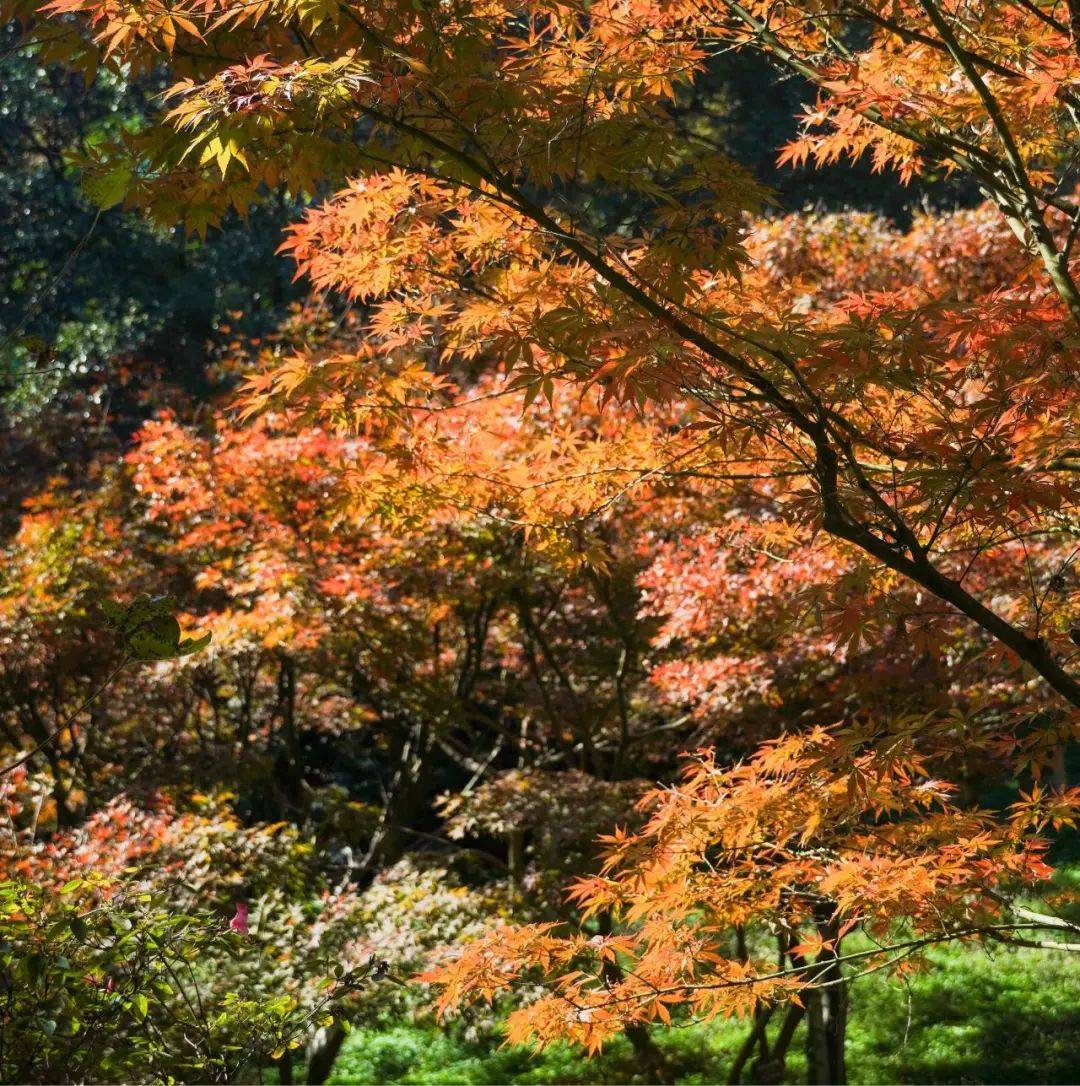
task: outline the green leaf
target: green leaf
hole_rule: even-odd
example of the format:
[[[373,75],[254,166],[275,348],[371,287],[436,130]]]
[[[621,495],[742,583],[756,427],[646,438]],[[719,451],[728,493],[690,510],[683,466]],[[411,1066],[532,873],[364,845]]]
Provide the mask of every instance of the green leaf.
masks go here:
[[[129,634],[128,643],[133,654],[140,660],[149,661],[169,659],[177,655],[181,633],[179,622],[172,614],[161,616],[155,616],[146,620]]]
[[[36,981],[44,974],[46,966],[46,961],[44,955],[38,952],[30,955],[25,959],[23,965],[25,972],[30,979]]]
[[[88,199],[100,209],[105,210],[122,202],[130,189],[134,174],[127,163],[116,163],[86,177],[83,183],[83,188]]]
[[[178,656],[188,656],[200,651],[211,643],[212,634],[208,632],[201,637],[197,638],[190,638],[181,640],[176,651]]]
[[[146,662],[168,660],[194,654],[210,644],[211,634],[181,640],[180,624],[173,613],[178,603],[172,596],[151,597],[143,595],[126,605],[110,600],[101,601],[100,607],[107,625],[118,632],[121,641],[135,659]]]
[[[107,623],[112,626],[118,627],[122,626],[127,613],[127,609],[115,601],[106,599],[100,602],[100,608],[105,616]]]

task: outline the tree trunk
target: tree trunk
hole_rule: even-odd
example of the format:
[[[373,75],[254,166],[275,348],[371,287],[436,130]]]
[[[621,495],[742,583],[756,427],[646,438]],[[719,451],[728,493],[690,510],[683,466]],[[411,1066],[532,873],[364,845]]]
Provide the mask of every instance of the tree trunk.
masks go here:
[[[672,1082],[671,1076],[665,1065],[662,1054],[653,1041],[648,1027],[642,1024],[627,1025],[624,1031],[633,1048],[638,1066],[644,1074],[646,1082],[658,1084],[666,1084]]]
[[[525,835],[523,830],[519,829],[509,831],[508,840],[508,860],[507,867],[512,895],[517,893],[523,882],[525,871]]]
[[[296,709],[296,678],[294,661],[289,657],[283,654],[280,660],[278,682],[278,707],[281,719],[281,736],[284,748],[276,761],[275,774],[284,799],[283,818],[303,810],[305,800],[304,779],[304,761],[300,740]]]
[[[306,1080],[309,1086],[321,1086],[329,1076],[346,1036],[345,1030],[337,1023],[318,1029],[307,1046],[307,1067]]]
[[[741,1082],[745,1065],[756,1048],[759,1053],[751,1064],[749,1080],[761,1086],[775,1086],[784,1080],[786,1069],[786,1057],[797,1028],[805,1014],[804,1008],[792,1003],[787,1009],[779,1030],[771,1046],[768,1039],[767,1028],[773,1013],[771,1009],[762,1011],[755,1019],[755,1025],[736,1058],[727,1080],[729,1086]]]
[[[293,1055],[292,1050],[287,1049],[278,1059],[274,1061],[278,1070],[280,1086],[293,1086],[294,1081],[293,1074]]]
[[[842,979],[839,964],[835,963],[819,976],[819,981],[832,981],[827,987],[811,988],[806,994],[807,1014],[807,1081],[810,1086],[843,1086],[846,1082],[845,1046],[847,1021],[847,998],[846,983]]]
[[[845,1046],[848,1011],[847,985],[839,958],[841,941],[835,903],[822,899],[814,908],[817,931],[825,946],[812,963],[793,949],[788,952],[792,962],[806,979],[806,985],[800,994],[806,1009],[807,1029],[806,1039],[807,1083],[811,1086],[843,1086],[846,1082]]]
[[[786,1058],[797,1029],[805,1015],[806,993],[800,992],[801,1003],[792,1002],[787,1008],[774,1040],[770,1043],[767,1029],[776,1009],[771,1006],[758,1006],[755,1010],[753,1027],[736,1057],[727,1079],[728,1086],[740,1083],[747,1063],[757,1050],[757,1054],[750,1066],[749,1081],[764,1086],[774,1086],[784,1081],[786,1070]],[[736,926],[737,951],[740,961],[747,962],[750,956],[743,926]],[[784,970],[789,953],[787,935],[780,934],[777,939],[778,968]],[[806,963],[793,955],[793,961],[802,967]]]
[[[376,832],[376,839],[373,843],[373,856],[384,868],[398,861],[407,850],[410,840],[407,833],[408,828],[414,825],[423,805],[430,768],[428,756],[432,746],[430,729],[426,723],[403,720],[398,727],[398,733],[393,737],[392,760],[393,771],[387,786],[388,797],[382,825]]]

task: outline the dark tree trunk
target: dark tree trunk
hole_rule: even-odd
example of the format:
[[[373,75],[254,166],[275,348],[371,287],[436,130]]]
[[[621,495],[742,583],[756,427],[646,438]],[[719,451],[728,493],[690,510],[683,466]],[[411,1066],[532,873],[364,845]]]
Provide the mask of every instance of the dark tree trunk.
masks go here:
[[[430,766],[429,757],[432,745],[431,731],[427,723],[402,720],[394,738],[393,753],[393,771],[387,787],[388,797],[382,825],[373,844],[373,856],[381,866],[389,866],[401,858],[408,848],[410,840],[407,830],[414,825],[424,803]]]
[[[665,1084],[673,1081],[665,1065],[662,1054],[653,1041],[648,1027],[642,1024],[633,1024],[626,1027],[624,1031],[633,1048],[638,1066],[643,1073],[646,1081],[650,1083]]]
[[[775,1012],[775,1007],[759,1005],[755,1010],[753,1026],[731,1067],[727,1080],[728,1086],[734,1086],[742,1081],[743,1072],[756,1050],[757,1054],[750,1066],[750,1081],[765,1086],[782,1083],[786,1069],[786,1057],[797,1029],[806,1012],[803,1005],[792,1003],[788,1006],[775,1038],[770,1045],[768,1028]],[[738,925],[735,932],[738,958],[744,962],[750,961],[745,929]],[[778,968],[785,969],[789,953],[787,936],[782,934],[777,938]]]
[[[283,1086],[293,1086],[294,1081],[293,1074],[293,1056],[292,1051],[287,1049],[280,1058],[274,1061],[279,1073],[279,1083]]]
[[[815,907],[817,934],[826,945],[812,962],[793,948],[787,952],[790,960],[807,982],[799,995],[806,1009],[807,1030],[806,1039],[807,1081],[810,1086],[844,1086],[846,1079],[845,1047],[847,1023],[847,986],[839,957],[841,937],[834,903],[822,899]]]
[[[807,1016],[807,1081],[810,1086],[843,1086],[846,1082],[845,1044],[848,1013],[847,987],[835,951],[824,951],[817,961],[825,966],[816,976],[817,986],[810,989],[806,994]]]
[[[319,1028],[307,1046],[307,1067],[306,1080],[309,1086],[321,1086],[329,1076],[346,1036],[345,1030],[337,1023],[330,1026]]]
[[[757,1049],[757,1054],[750,1066],[749,1081],[762,1086],[775,1086],[783,1081],[786,1069],[786,1057],[797,1028],[806,1013],[802,1007],[792,1004],[788,1007],[775,1039],[770,1046],[767,1029],[773,1014],[772,1009],[762,1009],[755,1016],[755,1024],[735,1059],[727,1080],[729,1086],[740,1083],[747,1062]]]
[[[847,1004],[845,986],[842,982],[834,987],[816,990],[808,994],[807,1022],[807,1081],[810,1086],[843,1086],[846,1082],[845,1045],[847,1017]]]

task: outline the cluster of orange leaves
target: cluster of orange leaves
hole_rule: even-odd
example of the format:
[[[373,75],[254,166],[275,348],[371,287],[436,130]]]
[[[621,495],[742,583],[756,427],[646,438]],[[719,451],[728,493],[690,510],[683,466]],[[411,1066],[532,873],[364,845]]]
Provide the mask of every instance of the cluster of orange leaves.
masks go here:
[[[642,830],[608,836],[603,872],[574,884],[569,895],[586,914],[614,913],[625,927],[616,935],[561,934],[554,924],[502,928],[467,946],[457,959],[424,977],[440,987],[442,1009],[476,999],[489,1000],[535,972],[550,978],[548,994],[512,1012],[508,1025],[510,1039],[544,1044],[566,1036],[594,1050],[629,1023],[669,1019],[675,1010],[698,1017],[746,1016],[762,1005],[799,996],[814,981],[805,969],[779,967],[759,953],[740,958],[730,947],[731,928],[758,922],[787,937],[790,952],[811,962],[839,953],[844,936],[860,924],[878,940],[876,949],[850,955],[856,972],[908,969],[923,948],[950,938],[993,937],[1006,912],[1000,890],[1016,881],[1035,882],[1051,874],[1043,859],[1044,845],[1030,836],[1026,805],[1011,823],[953,803],[951,785],[931,777],[912,744],[901,740],[865,749],[856,738],[817,730],[768,743],[745,763],[724,768],[707,752],[692,759],[678,784],[649,792],[639,804],[648,817]],[[1067,798],[1069,824],[1076,819],[1076,794]],[[619,962],[618,978],[603,968],[605,962]]]

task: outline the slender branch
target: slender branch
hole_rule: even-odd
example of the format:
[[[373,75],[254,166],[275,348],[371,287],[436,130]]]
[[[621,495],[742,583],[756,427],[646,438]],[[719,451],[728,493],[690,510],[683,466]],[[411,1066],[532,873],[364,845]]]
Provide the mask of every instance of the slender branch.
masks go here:
[[[1065,256],[1057,250],[1041,209],[1019,147],[993,93],[954,34],[953,30],[933,0],[919,0],[920,4],[980,99],[1004,149],[1006,158],[1023,197],[1023,223],[1030,233],[1051,281],[1076,322],[1080,325],[1080,291],[1072,277]]]

